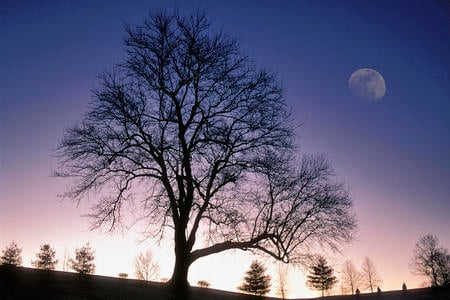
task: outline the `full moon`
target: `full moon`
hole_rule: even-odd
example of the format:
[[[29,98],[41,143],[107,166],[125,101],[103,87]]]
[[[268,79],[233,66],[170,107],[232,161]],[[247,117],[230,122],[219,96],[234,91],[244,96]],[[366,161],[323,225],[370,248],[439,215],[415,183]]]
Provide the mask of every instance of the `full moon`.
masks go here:
[[[375,70],[368,68],[362,68],[354,72],[350,77],[348,81],[348,87],[352,94],[359,98],[372,101],[377,101],[383,98],[385,94],[386,90],[386,85],[384,79],[380,73]]]

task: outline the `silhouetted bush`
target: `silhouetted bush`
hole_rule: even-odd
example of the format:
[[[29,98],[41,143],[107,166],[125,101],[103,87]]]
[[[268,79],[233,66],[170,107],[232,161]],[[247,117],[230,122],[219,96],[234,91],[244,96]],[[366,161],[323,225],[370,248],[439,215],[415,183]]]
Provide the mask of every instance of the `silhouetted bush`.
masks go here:
[[[208,288],[210,287],[210,283],[208,281],[204,280],[199,280],[197,283],[198,286],[202,288]]]

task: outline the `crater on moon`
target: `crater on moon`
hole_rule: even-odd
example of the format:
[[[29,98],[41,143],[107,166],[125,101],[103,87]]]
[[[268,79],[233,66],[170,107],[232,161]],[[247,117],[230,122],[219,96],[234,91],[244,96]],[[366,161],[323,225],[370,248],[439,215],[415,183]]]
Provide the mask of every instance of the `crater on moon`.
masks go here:
[[[350,77],[348,81],[348,87],[352,94],[359,98],[374,101],[380,100],[384,97],[386,90],[386,85],[384,79],[380,73],[373,69],[367,68],[362,68],[354,72]]]

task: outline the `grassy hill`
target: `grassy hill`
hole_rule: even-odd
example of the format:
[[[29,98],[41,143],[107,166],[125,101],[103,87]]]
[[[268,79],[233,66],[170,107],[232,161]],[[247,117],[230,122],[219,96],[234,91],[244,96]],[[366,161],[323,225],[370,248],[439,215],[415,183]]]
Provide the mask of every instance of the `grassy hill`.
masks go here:
[[[48,271],[26,268],[19,268],[0,266],[0,299],[5,300],[21,299],[52,300],[85,300],[89,299],[128,300],[152,299],[159,300],[166,300],[171,298],[170,291],[164,284],[137,280],[91,275],[81,275],[73,273],[54,271]],[[335,300],[369,299],[386,300],[450,300],[450,289],[435,289],[428,288],[408,290],[405,295],[400,291],[384,292],[380,295],[363,294],[359,296],[336,296],[326,297],[326,299]],[[260,297],[210,289],[192,287],[190,293],[190,300],[260,300]],[[277,298],[266,298],[265,299],[273,300]]]

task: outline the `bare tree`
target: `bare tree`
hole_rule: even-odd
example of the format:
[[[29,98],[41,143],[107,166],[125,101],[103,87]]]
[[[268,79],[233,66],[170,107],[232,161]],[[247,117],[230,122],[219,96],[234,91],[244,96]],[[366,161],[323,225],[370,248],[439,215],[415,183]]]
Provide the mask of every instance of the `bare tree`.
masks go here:
[[[364,262],[363,260],[361,275],[361,280],[365,288],[370,290],[372,294],[373,293],[375,288],[380,286],[378,285],[380,285],[382,281],[371,259],[367,257],[365,257]]]
[[[127,28],[128,36],[125,41],[128,55],[126,61],[102,76],[99,88],[95,91],[90,110],[80,123],[66,131],[59,148],[60,164],[57,176],[74,178],[73,185],[64,196],[80,201],[91,192],[95,192],[97,201],[90,215],[92,228],[106,227],[110,230],[120,227],[124,220],[123,208],[130,203],[140,205],[141,216],[149,229],[148,236],[162,238],[167,228],[173,230],[175,261],[171,284],[179,290],[188,286],[187,276],[190,265],[199,258],[231,249],[258,251],[285,262],[300,262],[309,249],[318,244],[337,248],[343,243],[351,240],[356,221],[351,209],[352,201],[343,185],[334,181],[332,168],[324,157],[308,155],[300,159],[294,156],[294,127],[277,77],[268,71],[256,69],[254,63],[240,52],[237,41],[221,33],[214,34],[205,16],[197,12],[187,17],[158,13],[150,16],[142,26]],[[205,248],[195,247],[200,232],[205,232]]]
[[[66,247],[65,246],[64,251],[62,265],[62,271],[67,272],[69,267],[69,255]]]
[[[349,260],[348,260],[346,261],[345,261],[342,268],[341,273],[340,279],[342,287],[351,291],[351,294],[355,294],[355,290],[357,289],[361,282],[361,276],[360,272],[358,272],[353,263]]]
[[[154,280],[159,277],[159,265],[153,260],[153,256],[152,251],[148,250],[144,253],[140,253],[136,256],[134,261],[135,275],[137,279],[149,281],[150,280]]]
[[[276,291],[277,296],[281,297],[282,299],[286,299],[287,295],[288,297],[290,283],[289,282],[289,264],[285,264],[285,263],[280,262],[277,264],[276,275],[276,280],[277,284]]]
[[[450,285],[450,255],[447,249],[438,246],[438,239],[435,235],[427,234],[418,241],[415,246],[413,258],[411,262],[411,267],[417,275],[426,277],[429,279],[432,286],[446,286]]]

